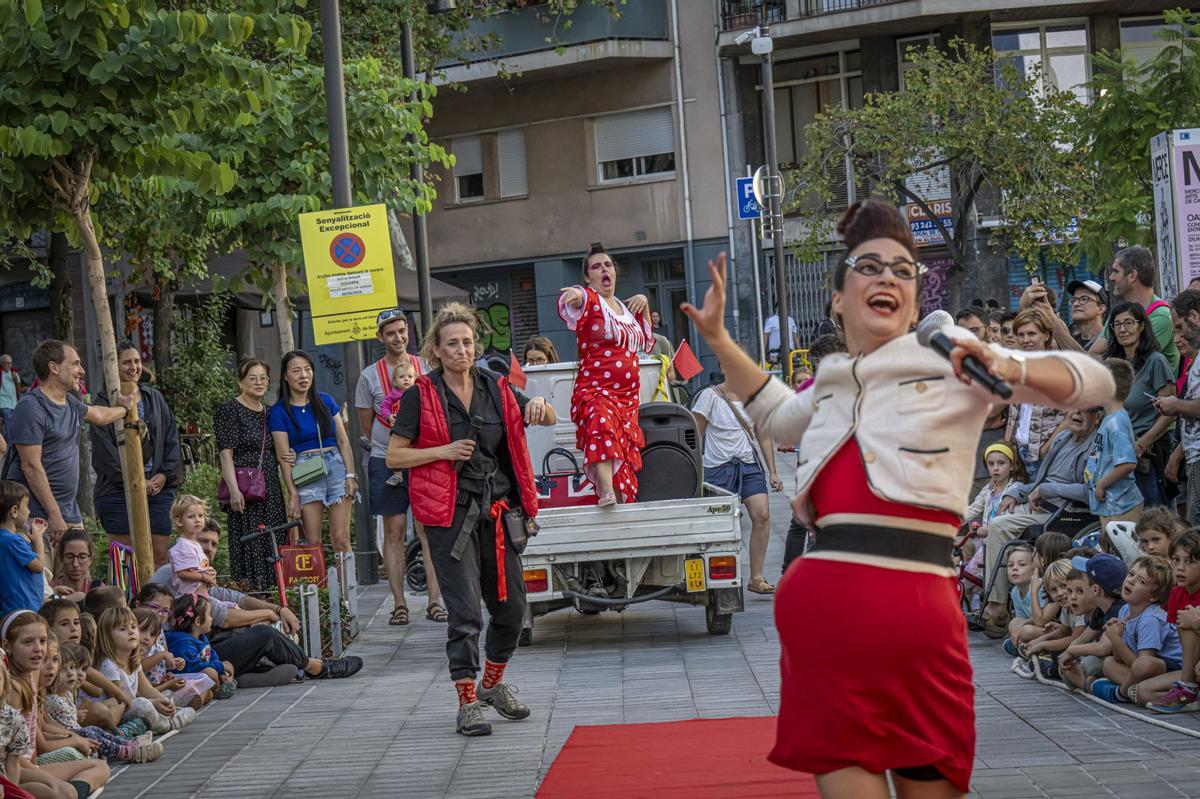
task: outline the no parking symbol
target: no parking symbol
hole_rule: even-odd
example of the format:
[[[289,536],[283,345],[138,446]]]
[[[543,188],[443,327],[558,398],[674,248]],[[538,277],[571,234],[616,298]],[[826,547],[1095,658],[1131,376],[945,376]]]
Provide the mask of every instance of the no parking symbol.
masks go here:
[[[341,233],[334,238],[330,246],[330,255],[333,261],[337,266],[347,269],[353,268],[362,262],[366,254],[365,244],[359,236],[353,233]]]

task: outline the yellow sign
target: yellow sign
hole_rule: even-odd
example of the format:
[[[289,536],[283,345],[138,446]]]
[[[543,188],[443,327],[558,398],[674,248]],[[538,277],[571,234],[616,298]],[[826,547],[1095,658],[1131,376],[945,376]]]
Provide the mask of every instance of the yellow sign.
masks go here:
[[[396,307],[397,299],[386,205],[376,204],[345,209],[300,214],[299,221],[315,341],[317,345],[375,338],[375,316],[381,311]]]

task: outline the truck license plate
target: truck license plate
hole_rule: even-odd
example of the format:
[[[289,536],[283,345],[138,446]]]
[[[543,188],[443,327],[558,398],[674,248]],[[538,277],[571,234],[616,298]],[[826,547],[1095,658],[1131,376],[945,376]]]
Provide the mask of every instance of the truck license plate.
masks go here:
[[[685,568],[686,588],[688,592],[702,592],[706,590],[706,584],[703,558],[687,558],[685,561]]]

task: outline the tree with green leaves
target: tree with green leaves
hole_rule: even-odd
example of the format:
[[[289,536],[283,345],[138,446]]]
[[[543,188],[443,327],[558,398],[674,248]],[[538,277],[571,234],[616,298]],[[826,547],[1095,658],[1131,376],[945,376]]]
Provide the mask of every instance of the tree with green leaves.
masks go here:
[[[953,264],[949,273],[950,304],[960,306],[963,275],[974,257],[969,243],[977,208],[985,194],[1000,222],[992,231],[991,244],[999,252],[1012,250],[1034,263],[1045,246],[1066,257],[1070,244],[1062,233],[1083,210],[1088,182],[1074,125],[1078,104],[1073,94],[1042,85],[1037,73],[1020,73],[1014,64],[989,49],[954,39],[945,51],[933,47],[909,52],[914,68],[906,74],[902,91],[867,94],[860,109],[827,108],[806,130],[807,153],[785,181],[799,187],[792,205],[805,221],[805,236],[798,247],[802,255],[811,259],[832,238],[834,182],[847,161],[852,165],[856,186],[869,187],[870,192],[920,208],[942,237]],[[948,172],[951,184],[949,225],[937,211],[920,178],[939,170]]]
[[[45,227],[64,232],[85,253],[102,354],[103,377],[110,399],[120,392],[113,318],[108,302],[102,249],[104,191],[124,191],[135,181],[157,176],[186,179],[201,192],[227,192],[237,180],[233,168],[189,144],[189,132],[237,127],[247,107],[272,91],[270,76],[239,53],[242,45],[254,37],[265,37],[280,51],[298,50],[308,35],[307,23],[293,15],[294,0],[258,0],[242,3],[243,12],[230,13],[161,7],[150,0],[65,0],[44,6],[41,0],[0,0],[0,227],[21,239]],[[140,462],[140,442],[132,435],[125,440],[125,485],[141,576],[147,578],[152,565],[142,471],[127,465]]]
[[[1163,28],[1157,33],[1164,42],[1163,50],[1142,65],[1119,53],[1098,53],[1094,58],[1091,104],[1079,110],[1080,152],[1087,153],[1087,165],[1094,182],[1090,200],[1080,221],[1080,246],[1092,264],[1106,264],[1112,259],[1114,247],[1138,244],[1154,248],[1152,182],[1150,155],[1150,139],[1167,130],[1200,127],[1200,14],[1178,10],[1165,12]]]

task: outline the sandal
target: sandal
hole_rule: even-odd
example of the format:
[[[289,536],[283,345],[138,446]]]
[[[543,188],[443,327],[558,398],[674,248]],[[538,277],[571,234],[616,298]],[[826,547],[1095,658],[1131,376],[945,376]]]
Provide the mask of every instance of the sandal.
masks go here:
[[[607,507],[614,506],[617,502],[615,492],[607,492],[599,497],[597,504],[597,507]]]
[[[444,607],[440,602],[433,602],[428,605],[425,615],[427,619],[434,622],[448,623],[448,613]]]
[[[756,578],[751,579],[747,587],[750,592],[758,594],[770,595],[775,593],[775,586],[768,582],[765,578],[760,576]]]
[[[396,606],[390,616],[388,624],[392,626],[401,626],[409,624],[409,611],[407,606]]]

